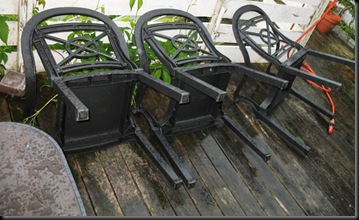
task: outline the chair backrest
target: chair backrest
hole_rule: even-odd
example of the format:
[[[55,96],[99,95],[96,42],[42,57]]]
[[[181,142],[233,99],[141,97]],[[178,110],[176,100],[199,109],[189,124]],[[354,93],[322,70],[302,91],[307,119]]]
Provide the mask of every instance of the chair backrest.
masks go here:
[[[141,16],[137,22],[135,31],[136,43],[140,57],[141,67],[147,69],[150,65],[146,62],[150,59],[149,52],[145,53],[148,48],[146,48],[145,41],[161,61],[170,69],[178,67],[182,67],[207,63],[220,62],[230,62],[229,59],[222,54],[216,49],[208,31],[201,21],[200,19],[184,11],[175,9],[156,9],[158,10],[153,10]]]
[[[202,91],[188,84],[184,83],[176,73],[177,70],[183,70],[187,73],[212,86],[225,91],[230,77],[230,73],[226,68],[219,70],[221,68],[215,65],[230,63],[230,60],[216,49],[208,31],[201,20],[187,12],[175,9],[156,9],[148,12],[142,15],[136,23],[135,32],[136,45],[140,59],[140,66],[147,72],[152,73],[157,70],[152,68],[158,67],[158,60],[173,78],[172,84],[190,93],[190,103],[183,105],[179,105],[175,102],[170,102],[167,112],[163,118],[159,119],[161,125],[168,121],[170,125],[167,130],[171,130],[179,124],[184,125],[178,130],[190,130],[198,125],[198,128],[216,118],[220,115],[221,109],[220,107],[221,103],[208,96]],[[166,134],[166,125],[163,130]]]
[[[47,73],[50,78],[80,72],[84,73],[94,71],[100,71],[106,69],[133,69],[135,66],[129,59],[128,49],[123,35],[113,21],[103,14],[90,9],[74,7],[67,7],[63,8],[56,8],[43,11],[31,18],[27,23],[24,29],[22,37],[22,50],[24,61],[26,75],[33,75],[35,72],[35,61],[33,51],[33,46],[35,47]],[[64,22],[51,22],[51,19],[59,19]]]
[[[245,64],[249,66],[251,62],[246,46],[249,46],[261,56],[271,63],[278,67],[283,62],[288,59],[288,55],[291,55],[304,47],[293,41],[284,35],[279,31],[278,27],[260,7],[253,5],[246,5],[238,9],[237,9],[233,16],[232,22],[232,26],[235,38],[244,57]]]

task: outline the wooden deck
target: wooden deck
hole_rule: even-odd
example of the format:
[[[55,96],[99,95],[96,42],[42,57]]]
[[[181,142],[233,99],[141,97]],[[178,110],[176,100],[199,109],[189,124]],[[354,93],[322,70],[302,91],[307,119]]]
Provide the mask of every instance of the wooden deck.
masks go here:
[[[307,157],[302,157],[290,148],[270,129],[254,116],[249,107],[243,104],[234,104],[227,99],[223,108],[239,123],[244,124],[249,132],[271,152],[271,159],[266,163],[245,144],[240,140],[234,140],[224,127],[219,126],[194,133],[169,138],[170,142],[178,154],[182,157],[188,168],[198,178],[195,188],[189,190],[183,187],[177,190],[172,189],[165,178],[136,142],[131,142],[98,152],[76,155],[66,155],[89,216],[356,216],[356,155],[355,132],[355,73],[353,69],[330,63],[322,62],[312,59],[310,63],[313,68],[320,69],[322,75],[343,83],[341,90],[332,93],[336,106],[336,123],[333,135],[327,135],[327,126],[328,120],[292,97],[288,98],[272,116],[277,119],[296,136],[301,138],[313,149]],[[333,33],[326,36],[314,31],[307,45],[311,48],[349,58],[354,58],[354,51],[350,49]],[[0,94],[0,121],[21,121],[23,99]],[[38,116],[37,124],[42,130],[50,132],[54,122],[55,111],[53,103]],[[295,86],[307,87],[308,94],[323,103],[327,103],[323,93],[313,89],[304,81]],[[38,105],[41,106],[50,96],[51,92],[49,88],[43,87]],[[141,118],[136,118],[145,131]],[[232,94],[234,86],[231,86],[227,93]],[[255,67],[261,69],[261,64]]]

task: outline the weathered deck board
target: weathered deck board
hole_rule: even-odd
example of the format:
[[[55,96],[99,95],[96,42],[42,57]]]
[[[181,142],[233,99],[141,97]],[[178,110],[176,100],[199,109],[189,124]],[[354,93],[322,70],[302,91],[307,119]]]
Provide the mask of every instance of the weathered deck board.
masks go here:
[[[233,195],[244,211],[245,215],[250,216],[262,216],[266,215],[266,214],[243,180],[241,176],[237,171],[232,165],[217,143],[213,137],[210,133],[206,133],[206,138],[202,141],[201,145],[206,155],[207,155],[226,184],[228,188],[233,194]]]
[[[88,216],[95,216],[96,214],[94,209],[89,195],[84,181],[81,169],[77,161],[75,156],[67,156],[67,160],[71,169],[72,172],[80,194],[83,202],[84,204],[85,209]]]
[[[195,190],[191,189],[188,191],[197,209],[202,216],[223,216],[223,213],[216,202],[211,192],[207,187],[199,176],[199,175],[195,168],[194,168],[189,155],[187,154],[182,142],[177,138],[169,138],[170,142],[174,149],[182,160],[191,173],[196,177],[196,183]]]
[[[100,152],[95,152],[93,153],[81,154],[77,156],[77,160],[81,168],[81,173],[83,180],[86,185],[87,190],[95,211],[96,215],[103,216],[123,216],[123,213],[116,197],[112,186],[105,172],[100,160],[99,156]]]
[[[266,147],[272,155],[270,161],[265,162],[240,139],[235,139],[223,125],[197,132],[168,138],[169,142],[191,172],[197,179],[196,186],[191,189],[181,188],[177,190],[173,189],[163,175],[137,143],[133,141],[96,152],[77,155],[66,155],[85,206],[87,214],[91,216],[265,216],[355,216],[355,174],[356,170],[355,119],[355,70],[326,62],[318,62],[314,59],[309,61],[313,68],[327,71],[320,71],[327,77],[341,82],[344,86],[338,91],[331,92],[337,108],[335,129],[332,135],[327,134],[327,119],[301,103],[294,97],[290,96],[273,112],[272,116],[295,135],[302,138],[313,150],[305,157],[298,154],[284,143],[276,134],[255,116],[249,107],[242,103],[232,104],[230,95],[225,99],[224,108],[235,121],[245,127],[247,132]],[[350,58],[354,58],[354,52],[347,47],[334,34],[324,35],[314,31],[307,47]],[[22,107],[24,99],[0,94],[0,121],[22,121]],[[55,121],[56,103],[52,103],[37,117],[36,126],[51,134]],[[305,88],[304,92],[321,104],[328,105],[324,94],[312,88],[304,81],[294,85],[300,88]],[[157,113],[163,112],[167,100],[151,92],[149,103]],[[36,105],[40,107],[53,95],[51,88],[42,88]],[[140,116],[136,120],[148,138],[153,142],[147,126]],[[248,90],[260,92],[266,88],[259,85]],[[227,92],[231,95],[235,89],[232,82]],[[263,65],[253,65],[258,69],[264,69]]]
[[[109,180],[114,191],[122,211],[124,215],[129,216],[148,216],[149,212],[136,186],[136,184],[131,175],[124,160],[119,147],[128,147],[128,144],[123,144],[125,145],[107,149],[100,152],[99,157],[102,164],[107,177]],[[126,201],[126,203],[121,203],[121,201]]]
[[[165,194],[162,189],[159,185],[159,181],[165,181],[165,179],[159,179],[158,176],[160,176],[160,171],[155,169],[149,164],[150,160],[140,148],[138,144],[132,144],[127,148],[120,148],[124,159],[135,181],[145,203],[149,210],[151,215],[158,216],[175,216],[175,212],[171,206]]]
[[[210,131],[212,135],[218,143],[220,143],[222,149],[229,160],[236,168],[239,176],[240,174],[245,181],[248,187],[255,196],[263,209],[268,216],[283,216],[285,215],[284,211],[276,201],[271,194],[267,189],[265,185],[261,179],[256,173],[256,168],[252,167],[248,160],[244,155],[242,151],[242,145],[238,144],[234,144],[233,142],[229,142],[230,138],[225,132],[221,132],[216,128],[211,128]]]
[[[201,147],[201,140],[198,135],[194,134],[188,134],[182,136],[181,140],[183,143],[183,145],[190,157],[191,161],[197,172],[199,176],[207,187],[225,216],[243,216],[245,215],[244,211],[237,201],[233,195],[231,191],[228,190],[226,184]]]

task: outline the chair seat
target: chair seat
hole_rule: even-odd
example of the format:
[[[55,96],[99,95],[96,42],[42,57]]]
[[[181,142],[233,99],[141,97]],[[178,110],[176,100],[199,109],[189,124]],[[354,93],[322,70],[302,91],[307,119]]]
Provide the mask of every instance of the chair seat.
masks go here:
[[[86,216],[85,210],[79,193],[68,164],[64,155],[59,145],[46,133],[36,128],[29,125],[12,122],[0,122],[0,211],[0,215],[5,216]]]

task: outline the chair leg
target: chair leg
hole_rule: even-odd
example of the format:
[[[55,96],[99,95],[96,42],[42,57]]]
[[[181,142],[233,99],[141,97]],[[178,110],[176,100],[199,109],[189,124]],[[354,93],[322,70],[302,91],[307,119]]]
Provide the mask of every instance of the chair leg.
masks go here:
[[[301,100],[313,108],[326,116],[331,119],[334,117],[334,113],[329,111],[328,110],[323,108],[315,103],[311,100],[300,94],[297,90],[293,89],[292,88],[291,92],[294,96]]]
[[[190,174],[188,170],[178,156],[170,145],[165,137],[159,130],[155,131],[153,131],[157,140],[166,154],[167,157],[174,168],[181,177],[188,189],[192,188],[194,187],[196,183],[196,179]]]
[[[268,161],[270,158],[271,154],[264,148],[260,145],[242,128],[237,125],[232,119],[227,116],[229,115],[224,114],[222,118],[223,121],[226,126],[230,129],[238,136],[256,152],[264,161]]]
[[[289,145],[294,147],[294,149],[301,153],[303,153],[306,155],[308,154],[311,148],[308,146],[304,144],[299,142],[291,133],[284,128],[278,124],[272,119],[264,113],[255,109],[254,110],[254,111],[259,118],[264,122],[280,136],[282,140],[288,144]]]
[[[170,165],[166,162],[158,152],[139,129],[136,129],[135,133],[136,139],[140,144],[146,152],[156,164],[161,171],[163,172],[166,177],[171,183],[173,185],[174,189],[178,189],[182,184],[183,183],[181,178],[177,176],[177,175]]]

